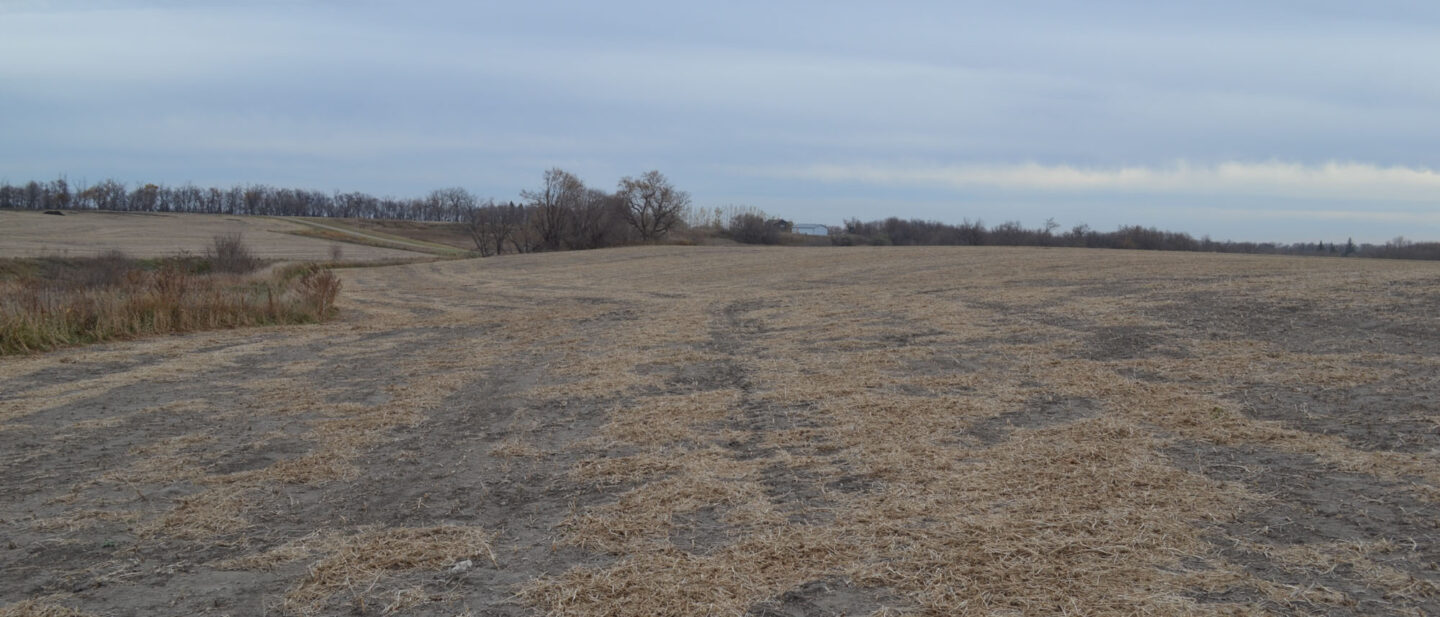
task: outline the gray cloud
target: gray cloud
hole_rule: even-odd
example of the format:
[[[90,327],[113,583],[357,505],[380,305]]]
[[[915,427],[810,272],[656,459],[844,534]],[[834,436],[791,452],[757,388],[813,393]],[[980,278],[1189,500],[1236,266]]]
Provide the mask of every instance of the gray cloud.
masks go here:
[[[118,177],[127,180],[288,183],[399,194],[456,184],[509,199],[551,165],[563,165],[600,187],[649,168],[661,168],[705,205],[744,201],[792,218],[838,223],[839,216],[921,216],[940,219],[1066,216],[1079,219],[1240,230],[1250,238],[1321,232],[1337,237],[1363,226],[1380,239],[1419,224],[1440,195],[1429,171],[1439,168],[1440,76],[1437,8],[1409,1],[1377,7],[1346,2],[1160,4],[1135,2],[905,3],[737,3],[700,7],[658,2],[586,3],[177,2],[156,1],[26,2],[5,3],[0,42],[0,177]],[[1352,213],[1313,218],[1311,211]]]
[[[1013,165],[973,165],[949,167],[844,165],[816,165],[792,169],[758,170],[758,173],[831,182],[854,182],[892,185],[937,186],[959,189],[992,188],[1038,192],[1103,192],[1270,195],[1291,197],[1432,203],[1440,192],[1440,174],[1432,169],[1340,162],[1311,165],[1273,161],[1257,163],[1227,162],[1210,165],[1193,165],[1182,161],[1166,167],[1131,166],[1111,168],[1084,168],[1067,165],[1044,165],[1033,163]]]

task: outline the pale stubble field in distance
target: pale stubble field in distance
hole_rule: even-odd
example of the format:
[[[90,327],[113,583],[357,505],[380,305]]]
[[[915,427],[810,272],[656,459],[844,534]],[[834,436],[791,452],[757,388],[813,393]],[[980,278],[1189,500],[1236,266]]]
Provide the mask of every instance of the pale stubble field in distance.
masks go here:
[[[317,229],[295,219],[179,213],[67,211],[61,216],[47,215],[37,211],[0,210],[0,258],[75,257],[93,257],[115,249],[135,258],[172,257],[181,254],[199,256],[212,247],[216,236],[239,233],[251,250],[269,260],[329,260],[336,242],[299,235]],[[373,261],[424,258],[426,253],[390,247],[350,243],[342,241],[342,261]]]

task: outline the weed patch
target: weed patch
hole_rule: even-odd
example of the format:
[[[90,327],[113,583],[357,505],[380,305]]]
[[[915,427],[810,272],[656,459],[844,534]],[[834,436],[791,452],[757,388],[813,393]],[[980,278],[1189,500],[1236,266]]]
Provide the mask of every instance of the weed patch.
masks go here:
[[[96,342],[193,331],[253,326],[321,322],[333,316],[341,282],[328,268],[312,267],[284,270],[272,276],[245,276],[214,271],[240,268],[233,262],[220,269],[219,262],[185,257],[162,260],[134,260],[114,251],[95,258],[62,259],[58,258],[0,260],[0,355],[20,354]]]

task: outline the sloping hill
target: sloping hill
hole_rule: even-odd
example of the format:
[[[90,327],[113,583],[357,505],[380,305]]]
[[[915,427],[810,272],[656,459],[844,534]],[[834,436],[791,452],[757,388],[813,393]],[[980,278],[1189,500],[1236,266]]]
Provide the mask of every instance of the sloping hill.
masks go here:
[[[92,256],[114,248],[136,257],[168,256],[183,252],[200,255],[210,246],[216,234],[241,233],[251,250],[263,258],[289,260],[328,260],[337,240],[301,236],[296,233],[313,228],[300,222],[277,218],[194,214],[82,212],[66,212],[63,217],[32,211],[0,211],[0,257]],[[432,253],[398,243],[385,247],[347,243],[342,246],[343,260],[362,261],[424,257]]]

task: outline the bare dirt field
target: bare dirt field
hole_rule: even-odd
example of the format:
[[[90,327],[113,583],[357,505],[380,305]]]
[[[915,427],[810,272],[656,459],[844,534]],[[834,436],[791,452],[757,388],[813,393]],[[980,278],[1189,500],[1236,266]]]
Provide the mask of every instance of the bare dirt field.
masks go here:
[[[273,218],[180,213],[131,213],[80,211],[67,211],[64,216],[46,215],[40,212],[4,210],[0,212],[0,258],[29,257],[86,257],[117,249],[133,257],[168,257],[183,252],[198,256],[211,246],[215,235],[241,232],[246,243],[256,255],[266,259],[328,261],[334,241],[294,235],[311,228],[301,223]],[[422,258],[428,254],[413,251],[346,243],[342,245],[343,260],[353,261]]]
[[[1053,249],[655,247],[495,258],[344,271],[343,318],[327,325],[217,332],[90,347],[0,361],[0,606],[0,615],[627,615],[1440,615],[1440,263]]]

